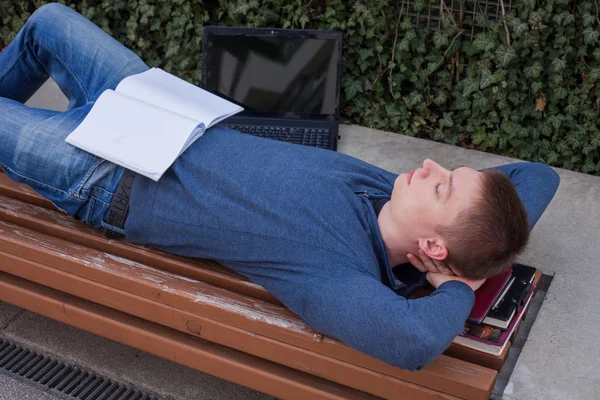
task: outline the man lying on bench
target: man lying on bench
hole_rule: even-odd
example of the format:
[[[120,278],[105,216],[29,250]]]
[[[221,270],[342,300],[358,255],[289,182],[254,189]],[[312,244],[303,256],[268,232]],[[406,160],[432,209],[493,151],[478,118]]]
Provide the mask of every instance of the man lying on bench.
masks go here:
[[[28,184],[64,212],[112,235],[184,256],[212,259],[262,285],[310,326],[366,354],[403,369],[418,370],[439,356],[462,330],[482,280],[510,267],[527,242],[529,234],[558,188],[558,176],[550,167],[535,163],[516,163],[480,172],[464,166],[450,171],[429,160],[412,172],[398,175],[344,154],[256,137],[220,127],[211,128],[184,153],[157,183],[65,143],[64,139],[84,118],[100,94],[107,89],[114,89],[123,78],[149,69],[141,59],[75,11],[58,4],[49,4],[36,11],[0,56],[0,164],[9,178]],[[51,76],[69,99],[68,111],[60,112],[30,108],[23,104]],[[429,296],[411,301],[402,296],[405,285],[396,278],[392,268],[412,268],[409,262],[424,273],[436,290]]]

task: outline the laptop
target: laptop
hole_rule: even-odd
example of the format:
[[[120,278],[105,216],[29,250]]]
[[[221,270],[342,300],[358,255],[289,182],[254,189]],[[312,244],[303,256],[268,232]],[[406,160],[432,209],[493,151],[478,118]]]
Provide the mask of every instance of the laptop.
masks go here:
[[[203,46],[201,86],[208,91],[244,107],[244,111],[224,120],[219,124],[248,134],[336,151],[339,125],[339,104],[341,79],[342,33],[337,31],[207,26],[203,30]]]

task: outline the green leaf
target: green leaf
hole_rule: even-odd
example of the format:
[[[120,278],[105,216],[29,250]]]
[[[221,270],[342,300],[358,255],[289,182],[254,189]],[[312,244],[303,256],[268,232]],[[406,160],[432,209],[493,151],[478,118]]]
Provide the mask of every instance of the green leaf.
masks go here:
[[[555,73],[559,73],[564,71],[567,65],[567,61],[564,59],[554,58],[551,63],[550,69]]]
[[[563,76],[560,74],[554,74],[550,76],[548,80],[548,84],[552,87],[552,86],[556,87],[559,86],[563,86]]]
[[[487,108],[489,104],[489,100],[486,97],[479,93],[476,93],[473,98],[473,108],[478,110],[483,111]]]
[[[578,112],[578,111],[577,107],[573,104],[569,103],[565,108],[565,112],[566,112],[572,115],[576,115]]]
[[[557,87],[559,88],[555,88],[553,93],[555,98],[559,100],[563,99],[567,97],[568,93],[567,89],[563,87]]]
[[[527,9],[531,10],[535,8],[537,0],[523,0],[523,3]]]
[[[496,78],[489,70],[485,69],[481,71],[481,74],[480,89],[483,89],[495,83],[496,82]]]
[[[581,16],[582,24],[584,27],[588,27],[594,24],[595,18],[595,16],[589,13],[585,13]]]
[[[464,81],[464,85],[463,96],[466,97],[479,89],[479,82],[472,78],[468,78]]]
[[[583,32],[584,41],[586,45],[592,45],[596,44],[597,41],[600,36],[600,32],[592,28],[586,28]]]
[[[418,12],[422,12],[425,10],[426,4],[427,6],[426,0],[415,0],[413,3],[413,7],[414,11]]]
[[[594,83],[600,80],[600,68],[594,68],[589,71],[588,79],[593,83]]]
[[[300,17],[300,25],[302,29],[305,29],[306,24],[310,21],[309,17],[306,15],[304,15]]]
[[[539,130],[541,134],[547,137],[550,137],[552,134],[553,133],[551,125],[548,123],[543,123],[539,125]]]
[[[473,41],[472,45],[475,50],[482,51],[493,50],[496,46],[494,41],[489,34],[485,33],[482,33],[477,35]]]
[[[408,96],[404,98],[406,104],[409,108],[417,106],[417,105],[423,101],[423,97],[420,93],[416,92],[411,92]]]
[[[542,90],[544,86],[542,82],[538,81],[532,83],[531,88],[533,93],[537,93],[541,91]]]
[[[411,41],[417,38],[417,34],[415,30],[413,29],[409,29],[411,30],[406,31],[404,35],[404,39]]]
[[[548,118],[548,121],[555,131],[558,131],[562,123],[562,118],[556,115],[555,115]]]
[[[438,106],[440,106],[446,103],[448,97],[446,91],[442,91],[436,96],[433,102]]]
[[[443,34],[439,32],[435,32],[433,40],[435,49],[439,49],[448,45],[449,44],[448,37],[448,36]]]
[[[565,26],[572,24],[575,22],[575,15],[567,12],[564,13],[566,14],[562,22],[562,25]]]
[[[346,96],[346,100],[350,100],[355,97],[358,93],[362,93],[363,91],[363,84],[358,79],[346,78],[344,81],[344,88]]]
[[[597,166],[590,160],[591,161],[586,161],[581,170],[581,172],[586,173],[593,172],[597,170]]]
[[[453,103],[453,107],[452,108],[456,110],[469,110],[471,106],[471,102],[464,97],[465,96],[459,95],[461,96],[457,96],[457,100]]]
[[[534,21],[534,22],[538,23],[542,22],[546,14],[546,12],[543,8],[539,8],[530,13],[530,20]]]
[[[557,163],[559,156],[556,152],[552,151],[551,150],[548,154],[546,163],[550,165]]]
[[[443,118],[439,120],[439,124],[440,128],[448,127],[449,128],[454,126],[454,123],[452,117],[453,113],[451,112],[449,113],[444,113]]]
[[[170,58],[174,56],[179,52],[180,48],[180,47],[179,43],[172,41],[174,42],[170,42],[170,43],[165,54],[165,58]]]
[[[582,149],[582,153],[586,155],[596,150],[596,147],[591,145],[592,144],[589,144],[583,147],[585,148]]]
[[[512,48],[509,49],[502,45],[498,48],[496,52],[496,56],[498,60],[503,67],[505,67],[509,65],[511,61],[515,60],[517,57],[515,50]]]
[[[513,29],[513,33],[515,38],[519,38],[520,37],[526,32],[529,30],[529,25],[526,23],[520,23],[516,25],[515,25]]]
[[[399,42],[397,46],[397,50],[400,51],[408,52],[410,49],[410,41],[405,38]]]
[[[517,129],[517,125],[515,122],[511,121],[506,121],[501,124],[501,129],[507,134],[509,138],[515,136],[516,134]]]
[[[371,48],[363,48],[358,50],[359,59],[363,61],[370,57],[374,56],[373,51]]]
[[[543,69],[542,65],[538,62],[534,62],[533,64],[529,66],[524,69],[524,73],[527,78],[539,78],[543,70]]]
[[[487,133],[483,130],[477,130],[474,135],[472,135],[471,139],[473,143],[473,144],[478,145],[485,141],[487,137]]]

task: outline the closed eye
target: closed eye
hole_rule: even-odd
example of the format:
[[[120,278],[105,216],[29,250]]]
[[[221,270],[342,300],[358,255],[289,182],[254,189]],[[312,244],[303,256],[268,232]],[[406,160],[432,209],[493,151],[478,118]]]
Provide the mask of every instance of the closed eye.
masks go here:
[[[438,182],[435,186],[435,193],[438,194],[439,194],[439,186],[441,185],[441,181],[439,184]]]

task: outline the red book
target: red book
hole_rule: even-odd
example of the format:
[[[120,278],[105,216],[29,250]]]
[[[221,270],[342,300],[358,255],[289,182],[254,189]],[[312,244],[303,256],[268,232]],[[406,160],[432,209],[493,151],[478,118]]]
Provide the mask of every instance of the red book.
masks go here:
[[[481,324],[482,325],[466,322],[464,326],[464,331],[454,339],[454,343],[493,355],[498,356],[502,353],[514,331],[520,322],[524,313],[527,309],[533,296],[536,285],[532,284],[525,300],[525,304],[521,306],[517,313],[513,317],[506,331],[489,325]]]
[[[488,312],[505,287],[505,286],[510,279],[512,274],[512,269],[508,269],[502,273],[487,279],[483,285],[479,289],[475,291],[475,302],[470,314],[468,320],[475,323],[480,324],[486,316]]]

